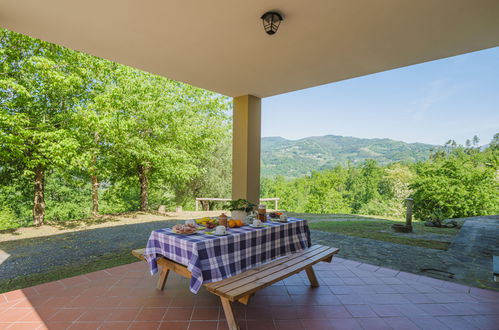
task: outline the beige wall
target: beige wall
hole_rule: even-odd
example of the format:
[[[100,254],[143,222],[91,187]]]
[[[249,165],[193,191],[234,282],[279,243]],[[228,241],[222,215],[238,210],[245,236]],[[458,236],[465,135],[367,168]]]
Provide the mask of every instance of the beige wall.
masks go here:
[[[247,199],[258,205],[260,194],[260,150],[261,128],[261,99],[251,95],[244,95],[233,99],[233,152],[232,189],[232,199],[242,198]]]

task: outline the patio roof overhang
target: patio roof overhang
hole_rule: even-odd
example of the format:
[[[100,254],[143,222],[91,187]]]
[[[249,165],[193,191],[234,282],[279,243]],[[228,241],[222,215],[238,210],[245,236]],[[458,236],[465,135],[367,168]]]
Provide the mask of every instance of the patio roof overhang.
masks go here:
[[[499,46],[499,0],[360,0],[356,1],[338,0],[274,0],[271,5],[265,0],[191,0],[187,1],[157,0],[43,0],[2,0],[0,4],[0,26],[15,31],[229,96],[234,97],[233,156],[233,198],[246,198],[257,203],[259,195],[261,98],[378,72],[493,47]],[[268,10],[278,10],[285,16],[277,34],[270,36],[264,32],[260,16]]]
[[[141,69],[233,97],[250,94],[261,98],[382,71],[492,47],[499,46],[499,1],[495,0],[363,0],[357,1],[335,0],[277,0],[270,3],[265,0],[240,1],[236,0],[191,1],[127,0],[82,0],[78,1],[56,0],[2,0],[0,4],[0,23],[2,27]],[[260,18],[263,13],[273,9],[280,10],[285,17],[277,34],[270,36],[264,32]]]

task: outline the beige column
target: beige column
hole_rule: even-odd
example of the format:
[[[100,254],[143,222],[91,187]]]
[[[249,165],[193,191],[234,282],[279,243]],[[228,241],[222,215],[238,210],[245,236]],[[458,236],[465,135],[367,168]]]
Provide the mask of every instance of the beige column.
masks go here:
[[[261,128],[261,99],[251,95],[244,95],[233,99],[233,133],[232,188],[232,199],[244,198],[258,205],[260,195],[260,150]]]

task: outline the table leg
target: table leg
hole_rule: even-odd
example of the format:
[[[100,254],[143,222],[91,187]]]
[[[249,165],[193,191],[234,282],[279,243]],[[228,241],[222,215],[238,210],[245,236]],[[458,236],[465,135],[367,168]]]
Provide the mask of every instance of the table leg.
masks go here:
[[[319,287],[319,283],[316,276],[314,271],[311,265],[309,268],[306,268],[306,272],[309,280],[312,287]]]
[[[160,291],[164,290],[169,272],[169,269],[165,267],[163,267],[160,274],[157,285],[157,289],[162,290]]]
[[[224,311],[226,319],[228,324],[229,330],[238,330],[240,329],[238,325],[237,324],[230,301],[226,298],[222,297],[220,297]]]

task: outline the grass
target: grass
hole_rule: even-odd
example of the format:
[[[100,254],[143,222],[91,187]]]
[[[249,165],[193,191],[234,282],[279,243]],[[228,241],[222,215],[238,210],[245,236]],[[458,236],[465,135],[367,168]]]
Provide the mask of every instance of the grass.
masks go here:
[[[400,223],[400,221],[384,220],[356,220],[354,221],[328,221],[314,222],[310,223],[310,228],[328,232],[332,232],[345,235],[365,238],[406,245],[443,250],[447,250],[449,243],[439,241],[417,238],[407,237],[411,234],[395,235],[391,228],[392,224]],[[459,230],[454,228],[443,228],[425,227],[423,223],[414,221],[413,226],[414,233],[418,235],[431,234],[437,234],[455,236]]]
[[[61,266],[53,268],[47,272],[35,273],[8,280],[0,281],[0,293],[8,292],[13,290],[20,289],[48,282],[55,281],[66,278],[105,269],[131,263],[137,261],[137,258],[131,255],[131,251],[127,250],[128,251],[117,254],[110,254],[104,255],[84,263]]]
[[[335,220],[339,219],[344,220],[389,220],[401,222],[406,220],[404,218],[384,216],[369,215],[349,214],[320,214],[304,213],[300,213],[288,212],[287,214],[292,217],[309,220],[330,220],[334,219]]]

